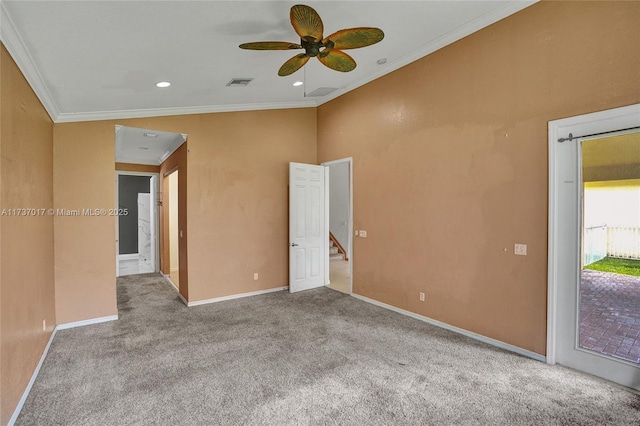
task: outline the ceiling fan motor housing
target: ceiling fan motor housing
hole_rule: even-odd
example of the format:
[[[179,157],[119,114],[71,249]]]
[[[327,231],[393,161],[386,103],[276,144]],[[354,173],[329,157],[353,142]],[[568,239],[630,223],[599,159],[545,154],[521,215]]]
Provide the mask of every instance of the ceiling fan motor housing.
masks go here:
[[[305,54],[310,57],[316,57],[320,52],[320,48],[325,47],[322,42],[323,41],[317,41],[315,40],[309,41],[303,38],[302,40],[301,38],[301,44],[302,46],[305,50]]]

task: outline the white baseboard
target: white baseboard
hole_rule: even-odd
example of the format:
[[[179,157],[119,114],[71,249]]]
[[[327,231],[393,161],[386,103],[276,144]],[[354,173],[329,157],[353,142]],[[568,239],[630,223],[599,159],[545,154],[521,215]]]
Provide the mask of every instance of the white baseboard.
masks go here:
[[[18,403],[11,418],[9,419],[8,426],[13,426],[19,415],[26,400],[35,381],[37,377],[50,348],[52,342],[55,336],[57,331],[57,327],[53,329],[47,344],[38,363],[26,388],[23,393],[21,398]]]
[[[281,291],[288,290],[289,286],[284,286],[270,289],[257,291],[238,294],[209,299],[196,301],[186,303],[189,307],[207,304],[247,297],[271,293]]]
[[[118,315],[108,316],[102,317],[86,320],[68,323],[56,325],[56,330],[60,330],[67,329],[100,323],[118,320]]]
[[[170,275],[164,274],[162,274],[165,279],[165,280],[173,290],[177,293],[179,297],[186,306],[189,306],[187,301],[182,295],[179,291],[179,290],[170,278]]]
[[[74,328],[88,325],[101,323],[116,320],[118,320],[118,315],[112,315],[93,319],[68,323],[58,325],[54,328],[37,366],[15,410],[7,425],[9,426],[13,426],[18,417],[23,406],[37,377],[50,348],[52,342],[58,330]]]
[[[179,297],[186,306],[189,306],[189,304],[187,300],[184,297],[172,283],[171,283],[174,288],[176,291]]]
[[[546,357],[537,353],[497,340],[460,328],[424,316],[399,308],[359,295],[351,293],[352,296],[359,299],[377,306],[385,308],[396,312],[454,332],[483,342],[533,359],[542,362],[546,362]]]

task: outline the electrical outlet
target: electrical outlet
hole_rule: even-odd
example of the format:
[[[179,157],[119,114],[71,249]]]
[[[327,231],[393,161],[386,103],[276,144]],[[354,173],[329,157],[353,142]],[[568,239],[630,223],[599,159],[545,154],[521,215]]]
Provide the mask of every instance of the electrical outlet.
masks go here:
[[[259,279],[259,275],[256,271],[256,273],[254,273],[253,278],[254,280],[258,280]]]
[[[514,247],[514,254],[526,256],[527,254],[527,245],[525,244],[515,244]]]
[[[424,292],[420,292],[419,295],[419,300],[423,302],[425,301],[425,294]]]

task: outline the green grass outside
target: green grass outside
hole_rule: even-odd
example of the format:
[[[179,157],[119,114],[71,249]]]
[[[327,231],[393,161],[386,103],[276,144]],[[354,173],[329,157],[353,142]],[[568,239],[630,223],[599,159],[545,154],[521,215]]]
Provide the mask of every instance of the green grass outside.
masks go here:
[[[640,260],[636,260],[613,258],[607,257],[584,267],[587,269],[635,276],[640,276]]]

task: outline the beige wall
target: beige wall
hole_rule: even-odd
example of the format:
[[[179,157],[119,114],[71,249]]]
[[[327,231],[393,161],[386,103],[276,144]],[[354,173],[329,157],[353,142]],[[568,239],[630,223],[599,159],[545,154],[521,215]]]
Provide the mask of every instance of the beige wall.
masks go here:
[[[185,128],[189,136],[188,190],[189,272],[189,300],[194,301],[227,295],[254,291],[288,285],[288,161],[317,163],[316,109],[295,109],[253,112],[216,114],[208,116],[202,127]],[[259,272],[259,281],[253,280],[253,272]]]
[[[54,184],[56,208],[109,208],[115,205],[114,160],[114,125],[121,125],[188,134],[187,226],[188,284],[188,301],[194,301],[288,285],[288,228],[287,177],[289,161],[316,163],[316,109],[288,109],[94,122],[55,124],[54,155],[55,169]],[[82,320],[116,314],[115,265],[115,223],[112,217],[56,217],[56,308],[60,323]],[[253,272],[261,274],[258,281],[253,280]]]
[[[171,201],[166,195],[171,193],[170,188],[169,174],[180,171],[177,181],[177,194],[172,194],[177,197],[178,225],[178,233],[182,229],[182,238],[178,238],[178,263],[174,266],[179,268],[178,274],[179,288],[180,293],[186,300],[190,300],[189,292],[188,255],[188,200],[187,196],[188,190],[188,143],[184,143],[170,156],[163,162],[160,168],[160,183],[162,190],[160,198],[163,203],[160,216],[161,228],[160,232],[161,270],[164,274],[169,275],[173,266],[171,260],[170,216]]]
[[[0,215],[0,387],[1,391],[0,424],[7,424],[38,363],[55,324],[54,289],[53,218],[45,212],[53,206],[52,167],[53,123],[3,45],[0,54],[0,209],[32,208],[45,210],[44,216],[40,210],[37,216]],[[47,322],[43,331],[43,320]]]
[[[55,235],[55,282],[57,323],[62,324],[108,316],[117,315],[115,284],[116,269],[115,254],[115,216],[68,216],[56,215],[54,219]],[[94,126],[90,123],[56,124],[54,128],[54,206],[56,210],[108,209],[116,207],[114,144],[114,125]]]
[[[542,2],[318,108],[318,159],[322,162],[350,156],[354,158],[354,226],[368,231],[368,238],[354,240],[354,292],[429,317],[538,353],[545,354],[547,271],[547,122],[551,120],[640,102],[640,50],[636,48],[640,37],[640,2]],[[528,244],[528,257],[513,255],[513,243]],[[419,302],[419,292],[426,293],[426,302]]]

